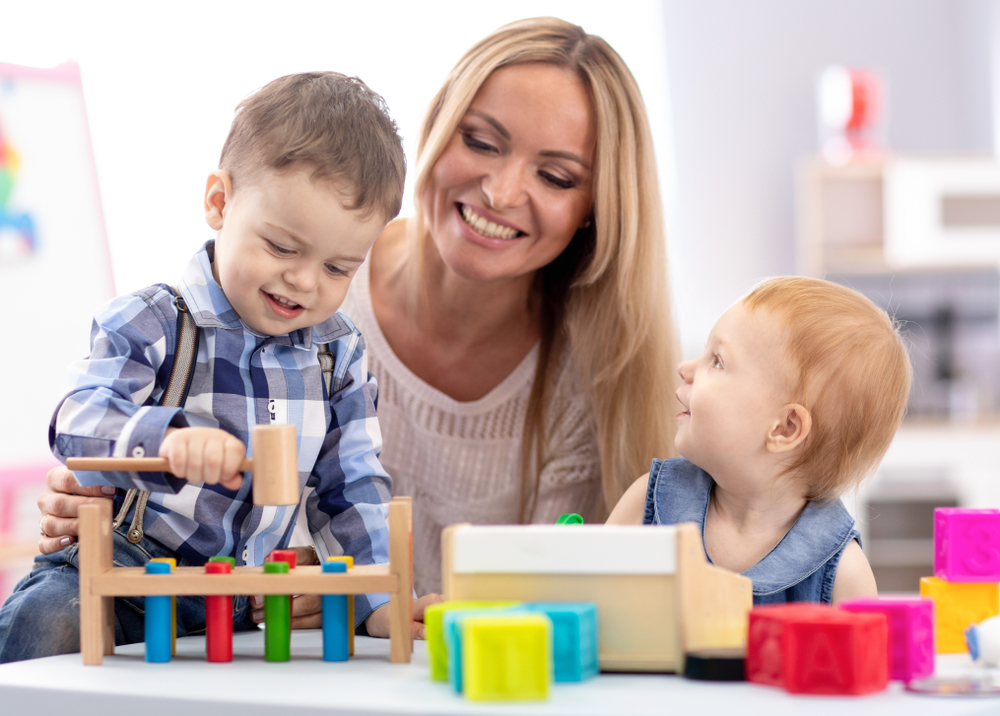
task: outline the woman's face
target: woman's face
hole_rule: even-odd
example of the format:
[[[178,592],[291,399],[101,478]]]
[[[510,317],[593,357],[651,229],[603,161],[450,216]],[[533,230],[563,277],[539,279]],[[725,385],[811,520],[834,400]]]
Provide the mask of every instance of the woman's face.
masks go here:
[[[592,206],[592,175],[596,138],[596,124],[588,90],[574,72],[550,64],[532,63],[501,68],[493,73],[481,87],[432,170],[422,196],[432,238],[447,267],[469,280],[490,280],[522,276],[549,264],[566,248],[576,231],[587,222]]]

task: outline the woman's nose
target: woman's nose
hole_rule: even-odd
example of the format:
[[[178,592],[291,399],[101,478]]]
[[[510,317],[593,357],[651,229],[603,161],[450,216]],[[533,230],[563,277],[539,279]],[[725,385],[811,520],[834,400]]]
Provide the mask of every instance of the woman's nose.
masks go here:
[[[519,162],[511,160],[504,162],[482,180],[482,190],[490,208],[498,209],[515,207],[523,204],[526,197],[525,184],[525,167]]]

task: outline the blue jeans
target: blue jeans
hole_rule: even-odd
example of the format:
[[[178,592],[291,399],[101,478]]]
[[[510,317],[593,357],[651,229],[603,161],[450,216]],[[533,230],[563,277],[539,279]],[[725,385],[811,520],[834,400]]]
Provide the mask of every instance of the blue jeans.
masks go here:
[[[19,583],[0,609],[0,663],[80,651],[78,545],[74,544],[59,552],[36,557],[32,572]],[[138,545],[130,543],[123,535],[128,528],[127,521],[113,535],[113,558],[115,566],[135,567],[142,566],[152,558],[169,557],[177,559],[178,567],[190,564],[154,539],[145,536]],[[144,641],[144,599],[140,597],[114,598],[115,624],[115,644],[120,645]],[[178,596],[176,600],[177,612],[177,636],[203,633],[205,628],[204,597]],[[243,631],[258,628],[250,619],[249,597],[233,596],[234,630]]]

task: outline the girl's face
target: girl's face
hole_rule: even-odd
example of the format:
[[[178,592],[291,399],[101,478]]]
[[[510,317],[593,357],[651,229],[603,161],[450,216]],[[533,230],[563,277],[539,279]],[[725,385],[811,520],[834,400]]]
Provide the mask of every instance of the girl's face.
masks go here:
[[[493,73],[480,89],[434,166],[421,196],[434,243],[448,268],[465,279],[483,281],[528,275],[554,260],[567,246],[578,229],[587,223],[592,207],[592,176],[596,139],[596,124],[588,90],[573,72],[550,64],[530,63],[501,68]]]

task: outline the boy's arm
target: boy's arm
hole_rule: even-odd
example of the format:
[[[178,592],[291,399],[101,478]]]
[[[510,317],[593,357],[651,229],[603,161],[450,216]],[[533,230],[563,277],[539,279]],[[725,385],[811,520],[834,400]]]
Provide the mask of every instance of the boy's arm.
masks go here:
[[[858,597],[877,597],[877,586],[870,566],[862,549],[856,540],[851,540],[841,556],[837,569],[832,596],[832,601],[834,605],[846,599]]]
[[[378,460],[382,437],[375,414],[377,389],[374,377],[369,373],[363,338],[354,345],[345,339],[330,347],[335,353],[335,374],[341,373],[346,360],[346,370],[342,384],[330,399],[332,419],[308,484],[315,488],[305,506],[309,528],[322,561],[329,555],[345,554],[354,557],[356,564],[388,563],[387,505],[392,495],[392,481]],[[355,615],[357,624],[362,623],[373,610],[389,601],[386,594],[368,594],[355,597]]]
[[[69,391],[57,408],[50,424],[49,441],[54,454],[61,460],[71,457],[125,457],[156,456],[169,427],[186,427],[188,423],[180,409],[155,405],[155,400],[169,376],[169,365],[163,366],[169,350],[173,349],[172,330],[176,320],[173,298],[168,291],[160,289],[146,294],[117,297],[100,309],[93,322],[90,356],[70,367]],[[76,472],[81,485],[111,484],[117,487],[176,492],[186,482],[167,474],[117,472]]]

